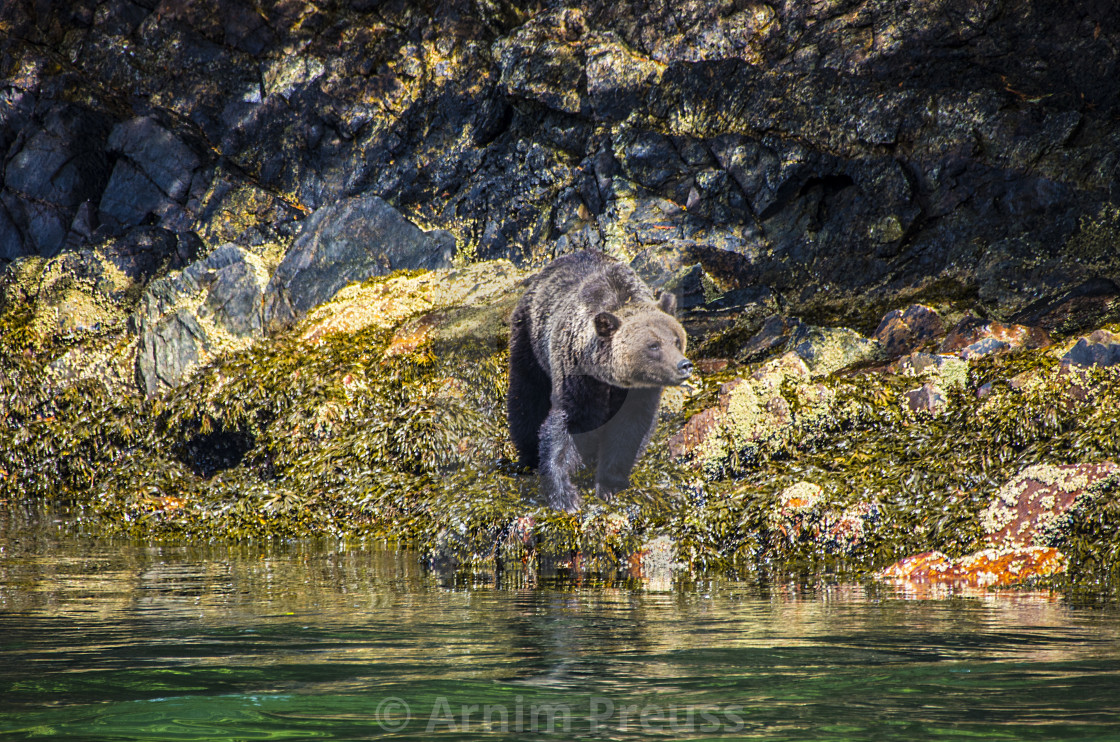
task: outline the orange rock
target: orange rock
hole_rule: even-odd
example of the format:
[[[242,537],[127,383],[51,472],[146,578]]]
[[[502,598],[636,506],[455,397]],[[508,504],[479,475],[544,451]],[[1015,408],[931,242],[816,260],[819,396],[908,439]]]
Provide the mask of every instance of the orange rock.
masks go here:
[[[1055,548],[1033,546],[1016,546],[1005,548],[987,548],[955,561],[939,551],[926,552],[905,558],[876,573],[877,579],[919,583],[927,582],[985,587],[992,586],[1003,587],[1017,584],[1031,578],[1063,573],[1067,566],[1067,558]]]
[[[704,375],[717,373],[726,369],[730,363],[728,359],[718,358],[714,359],[698,359],[695,364],[697,370],[700,374]]]
[[[709,408],[692,416],[679,431],[668,440],[669,454],[675,458],[679,458],[687,455],[698,448],[707,438],[711,431],[719,425],[721,417],[720,408]]]
[[[897,357],[914,351],[930,340],[944,334],[944,322],[934,309],[919,304],[914,304],[903,310],[893,310],[884,316],[872,337],[880,342],[889,357]]]
[[[876,573],[875,577],[879,579],[910,580],[936,580],[948,573],[953,574],[953,564],[951,559],[940,551],[928,551],[904,558]]]
[[[1065,465],[1038,465],[1029,467],[999,489],[992,501],[982,513],[982,524],[989,540],[992,545],[1045,543],[1046,537],[1080,498],[1087,495],[1094,484],[1120,473],[1120,466],[1109,462],[1093,464]]]
[[[1057,550],[1049,547],[1027,546],[1028,547],[996,548],[985,549],[962,558],[959,563],[959,567],[968,582],[980,585],[1006,586],[1016,584],[1031,578],[1062,573],[1067,569],[1067,558]]]
[[[1006,324],[995,321],[989,321],[973,316],[969,316],[960,321],[948,334],[940,348],[941,353],[954,353],[963,358],[967,358],[1021,348],[1042,348],[1051,345],[1050,337],[1047,332],[1041,328]]]

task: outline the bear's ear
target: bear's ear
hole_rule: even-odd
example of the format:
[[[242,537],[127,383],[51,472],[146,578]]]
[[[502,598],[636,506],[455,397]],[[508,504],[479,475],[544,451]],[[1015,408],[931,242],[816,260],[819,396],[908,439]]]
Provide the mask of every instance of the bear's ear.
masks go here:
[[[668,292],[662,292],[658,299],[658,304],[661,310],[670,315],[675,315],[677,304],[677,300],[675,294]]]
[[[611,313],[603,311],[596,315],[594,319],[596,334],[603,339],[610,338],[619,327],[621,323],[618,317]]]

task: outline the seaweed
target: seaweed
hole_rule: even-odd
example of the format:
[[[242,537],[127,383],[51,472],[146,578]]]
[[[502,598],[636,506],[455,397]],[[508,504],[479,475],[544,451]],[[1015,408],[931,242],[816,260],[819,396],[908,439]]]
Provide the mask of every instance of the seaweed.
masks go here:
[[[974,360],[958,384],[946,385],[947,408],[935,415],[910,413],[903,396],[916,380],[871,369],[814,380],[785,378],[767,392],[786,399],[794,424],[752,449],[729,432],[726,463],[706,469],[671,457],[667,441],[694,414],[718,404],[721,386],[760,368],[735,366],[699,379],[681,404],[664,408],[657,432],[628,489],[606,503],[586,492],[584,508],[574,515],[552,511],[539,501],[535,476],[516,467],[504,420],[507,352],[499,336],[437,335],[400,351],[386,352],[406,317],[391,327],[376,326],[304,340],[302,326],[216,360],[178,388],[152,400],[113,394],[92,380],[51,392],[38,383],[37,362],[10,345],[0,365],[0,497],[18,501],[38,499],[76,504],[101,530],[172,539],[307,537],[320,534],[371,539],[418,549],[430,564],[473,574],[556,572],[626,578],[655,539],[671,539],[678,569],[692,574],[811,569],[865,574],[912,552],[934,549],[959,557],[984,543],[980,514],[1001,484],[1030,464],[1094,462],[1117,458],[1120,446],[1113,432],[1120,396],[1118,373],[1103,368],[1071,372],[1045,350]],[[1120,545],[1114,505],[1104,497],[1086,510],[1070,531],[1071,585],[1118,580]],[[821,500],[791,528],[781,515],[783,491],[802,481],[820,487]]]

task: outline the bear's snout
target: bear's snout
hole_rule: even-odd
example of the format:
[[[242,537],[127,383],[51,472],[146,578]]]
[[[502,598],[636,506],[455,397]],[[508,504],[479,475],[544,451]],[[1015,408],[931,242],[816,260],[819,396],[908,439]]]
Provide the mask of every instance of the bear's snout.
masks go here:
[[[683,359],[677,366],[677,370],[682,379],[688,378],[692,373],[694,368],[692,362],[687,359]]]

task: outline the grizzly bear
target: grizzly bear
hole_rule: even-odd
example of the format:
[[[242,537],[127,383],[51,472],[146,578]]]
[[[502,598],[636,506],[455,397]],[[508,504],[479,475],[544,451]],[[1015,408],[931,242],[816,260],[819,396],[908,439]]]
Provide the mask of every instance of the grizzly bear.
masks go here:
[[[572,513],[579,509],[581,498],[570,477],[580,464],[595,468],[595,493],[603,498],[627,487],[632,468],[647,445],[655,427],[663,387],[682,384],[692,373],[692,363],[685,358],[686,332],[675,318],[676,298],[667,292],[655,299],[653,293],[629,267],[601,253],[586,251],[557,258],[531,279],[512,316],[507,418],[521,466],[540,469],[542,493],[549,506]]]

